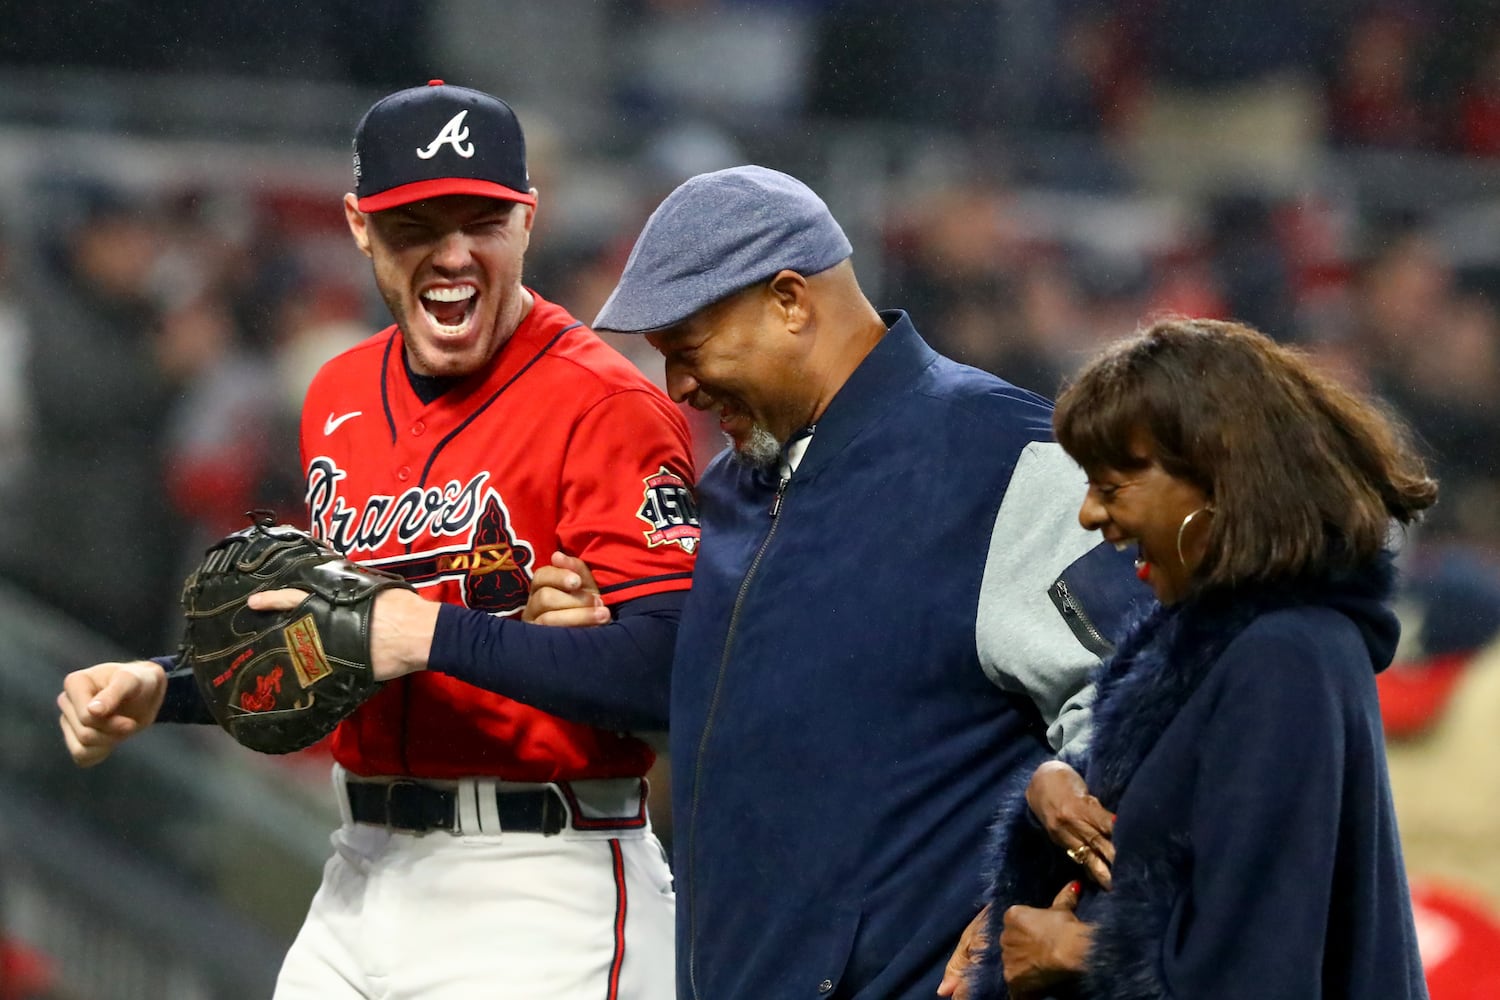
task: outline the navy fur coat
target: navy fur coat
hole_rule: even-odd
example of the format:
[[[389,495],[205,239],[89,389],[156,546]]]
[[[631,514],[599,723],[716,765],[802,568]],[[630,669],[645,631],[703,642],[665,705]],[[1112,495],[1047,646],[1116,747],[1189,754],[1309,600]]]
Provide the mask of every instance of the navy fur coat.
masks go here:
[[[1091,791],[1116,815],[1114,889],[1104,893],[1085,878],[1078,914],[1094,928],[1088,969],[1081,981],[1054,996],[1095,1000],[1408,1000],[1426,997],[1388,779],[1374,677],[1392,658],[1400,628],[1386,604],[1393,572],[1385,559],[1361,572],[1304,584],[1209,593],[1172,607],[1156,609],[1133,629],[1099,673],[1094,738],[1082,769]],[[1005,797],[991,843],[991,948],[975,970],[975,996],[1005,997],[996,945],[1006,905],[1048,906],[1061,886],[1084,875],[1042,833],[1017,786]]]

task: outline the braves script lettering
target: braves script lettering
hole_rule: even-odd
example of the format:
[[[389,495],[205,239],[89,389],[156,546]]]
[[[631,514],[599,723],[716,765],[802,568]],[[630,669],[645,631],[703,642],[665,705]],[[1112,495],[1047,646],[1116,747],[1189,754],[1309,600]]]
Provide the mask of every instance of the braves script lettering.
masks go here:
[[[344,554],[377,550],[393,537],[404,545],[426,536],[456,536],[468,532],[480,510],[480,502],[490,473],[481,471],[466,483],[454,479],[441,486],[414,486],[397,495],[372,495],[360,510],[347,506],[336,485],[348,475],[328,457],[317,457],[308,467],[306,500],[314,533]]]

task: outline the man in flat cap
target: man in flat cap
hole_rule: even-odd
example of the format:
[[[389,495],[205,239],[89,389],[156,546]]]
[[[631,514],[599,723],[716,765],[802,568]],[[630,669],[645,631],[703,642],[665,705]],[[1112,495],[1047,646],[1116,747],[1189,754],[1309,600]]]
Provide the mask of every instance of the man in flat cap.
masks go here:
[[[693,177],[674,191],[649,219],[594,327],[644,335],[664,357],[670,396],[716,414],[732,446],[712,462],[698,484],[702,541],[674,657],[671,716],[679,996],[696,1000],[832,995],[865,998],[932,997],[977,904],[984,833],[1003,789],[1022,783],[1049,754],[1076,754],[1089,734],[1087,679],[1138,589],[1126,562],[1076,523],[1085,476],[1051,440],[1049,401],[933,352],[903,311],[876,312],[857,284],[849,240],[819,197],[792,176],[748,165]],[[546,623],[569,624],[590,598],[539,574]],[[1108,813],[1079,809],[1089,836],[1108,836]],[[576,559],[555,572],[587,576]],[[1084,801],[1080,781],[1061,792]]]

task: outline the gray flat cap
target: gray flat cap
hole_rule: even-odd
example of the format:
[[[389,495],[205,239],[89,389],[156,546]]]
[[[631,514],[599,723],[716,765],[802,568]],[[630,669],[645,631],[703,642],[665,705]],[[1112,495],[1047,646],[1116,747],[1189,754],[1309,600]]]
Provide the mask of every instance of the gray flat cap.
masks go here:
[[[810,277],[852,256],[852,245],[822,199],[801,182],[784,173],[759,166],[747,165],[696,175],[676,188],[651,215],[632,249],[619,282],[593,322],[593,328],[637,334],[668,327],[729,295],[769,279],[784,268]]]

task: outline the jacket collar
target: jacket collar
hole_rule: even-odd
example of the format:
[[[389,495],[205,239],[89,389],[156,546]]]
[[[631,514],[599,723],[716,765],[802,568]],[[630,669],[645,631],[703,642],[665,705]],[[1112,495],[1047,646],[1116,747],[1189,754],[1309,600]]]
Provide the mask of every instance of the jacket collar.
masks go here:
[[[816,432],[797,469],[797,479],[804,480],[818,476],[866,426],[871,424],[896,396],[909,389],[924,370],[937,360],[938,354],[920,337],[905,310],[889,310],[880,313],[888,330],[840,389],[816,424]]]

